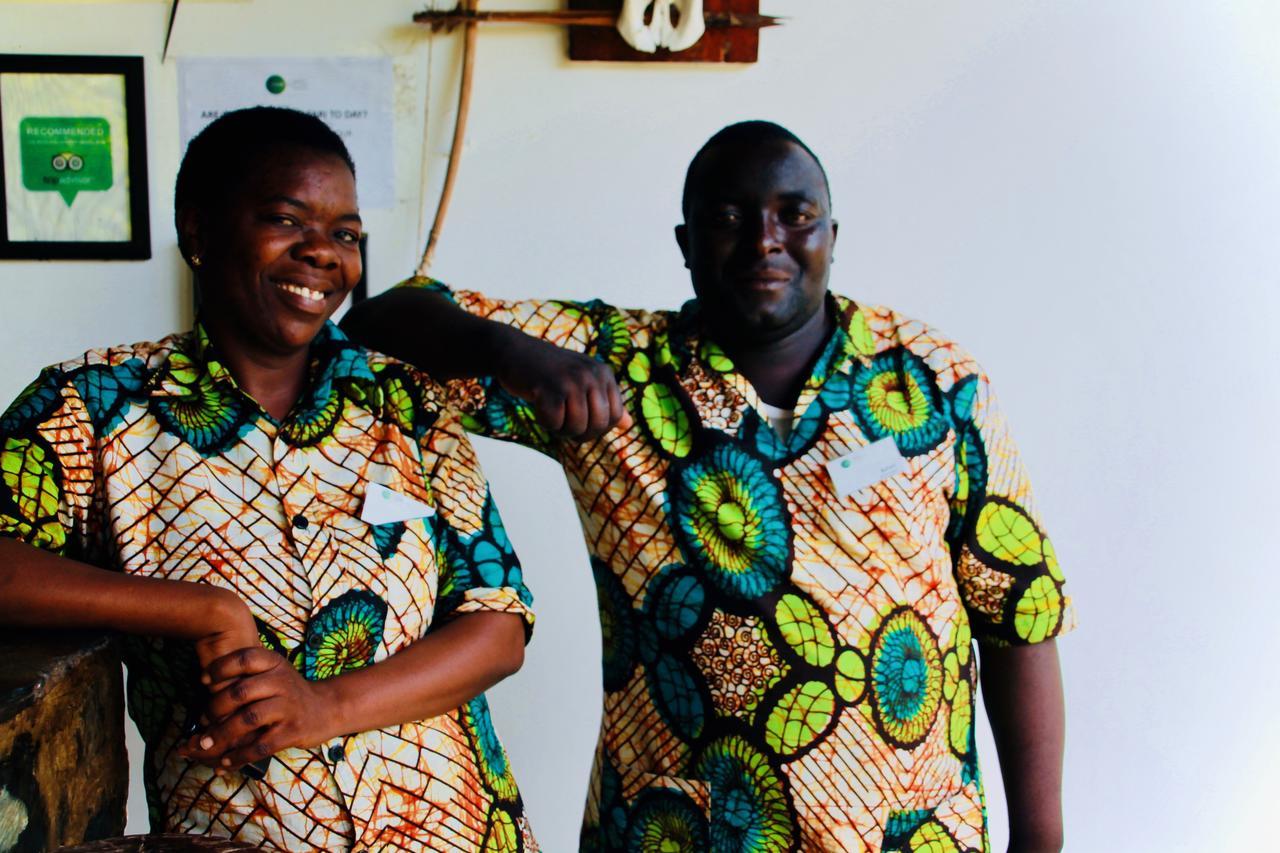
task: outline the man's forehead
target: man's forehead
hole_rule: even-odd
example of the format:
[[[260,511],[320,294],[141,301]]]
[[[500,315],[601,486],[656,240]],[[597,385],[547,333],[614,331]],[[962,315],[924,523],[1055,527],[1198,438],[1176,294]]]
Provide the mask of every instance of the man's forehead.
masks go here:
[[[802,147],[788,141],[772,140],[762,143],[718,146],[706,152],[706,158],[699,169],[694,187],[694,196],[709,200],[728,195],[744,194],[827,199],[827,189],[823,171],[814,157]]]

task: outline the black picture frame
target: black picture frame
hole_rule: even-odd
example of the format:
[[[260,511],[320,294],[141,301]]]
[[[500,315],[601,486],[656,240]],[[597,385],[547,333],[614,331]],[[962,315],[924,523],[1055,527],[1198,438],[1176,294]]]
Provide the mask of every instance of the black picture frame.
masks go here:
[[[143,260],[151,258],[143,57],[105,56],[0,54],[0,259],[59,260]],[[27,167],[48,152],[36,147],[17,151],[13,142],[21,135],[22,147],[42,132],[47,134],[41,145],[75,144],[62,141],[49,143],[47,139],[65,137],[66,128],[50,127],[27,132],[26,119],[48,123],[69,118],[79,122],[96,122],[107,129],[108,170],[98,169],[96,180],[111,179],[106,188],[87,186],[86,190],[56,183],[64,177],[46,174],[39,179],[46,183],[38,191],[28,183],[36,180]],[[50,103],[46,109],[52,118],[16,115],[14,111],[24,109],[10,101],[6,115],[5,88],[21,84],[28,86],[41,82],[29,75],[48,75],[51,89],[66,89],[68,81],[52,79],[59,75],[117,75],[123,80],[123,96],[118,105],[114,96],[96,96],[103,106],[123,107],[123,128],[108,120],[74,114],[79,111],[62,103]],[[66,234],[50,239],[45,233],[33,237],[12,228],[10,199],[22,198],[22,204],[47,205],[44,195],[56,192],[71,210],[75,201],[91,192],[115,189],[116,174],[112,149],[122,129],[125,137],[126,198],[121,200],[117,191],[110,196],[110,216],[88,215],[61,217]],[[57,171],[60,158],[64,169],[84,170],[87,160],[69,151],[67,157],[56,153],[49,168]],[[119,238],[91,234],[89,230],[104,221],[112,222],[120,233]],[[52,218],[28,213],[28,220],[46,222]],[[93,170],[75,178],[82,181],[95,180]],[[76,239],[76,229],[84,229],[85,239]],[[23,101],[29,110],[33,96],[28,94]],[[74,128],[79,133],[101,132]],[[94,95],[86,95],[86,102],[92,104]],[[120,224],[127,215],[127,228]]]

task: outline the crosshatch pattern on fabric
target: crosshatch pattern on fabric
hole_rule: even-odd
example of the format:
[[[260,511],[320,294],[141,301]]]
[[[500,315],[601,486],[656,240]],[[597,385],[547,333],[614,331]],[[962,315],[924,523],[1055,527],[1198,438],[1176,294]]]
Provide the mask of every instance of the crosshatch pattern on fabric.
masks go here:
[[[606,362],[614,369],[634,425],[589,444],[558,443],[538,428],[528,408],[488,380],[455,385],[468,430],[537,447],[562,463],[577,500],[597,585],[603,640],[604,717],[582,833],[582,850],[782,851],[795,850],[971,851],[989,849],[983,792],[974,739],[975,641],[1010,645],[1045,641],[1069,629],[1074,618],[1054,551],[1033,508],[1027,478],[984,373],[970,357],[928,327],[890,311],[831,297],[840,322],[800,396],[792,432],[785,441],[770,427],[758,396],[721,349],[699,334],[695,301],[679,312],[622,311],[599,302],[499,301],[418,278],[401,285],[434,289],[469,311]],[[834,490],[823,463],[888,436],[908,462],[908,471],[842,498]]]
[[[201,328],[163,341],[98,351],[45,371],[0,417],[0,534],[94,564],[135,574],[212,584],[234,590],[250,606],[265,646],[285,657],[308,679],[324,679],[383,660],[458,614],[484,610],[519,614],[532,626],[531,598],[478,464],[455,414],[443,407],[444,390],[403,364],[356,347],[330,323],[313,344],[309,385],[289,416],[278,424],[237,387]],[[155,828],[221,836],[286,850],[536,850],[517,787],[483,695],[442,717],[339,738],[314,749],[286,749],[269,760],[260,780],[236,772],[220,776],[175,754],[182,732],[203,709],[195,656],[186,644],[135,638],[127,646],[130,709],[148,746],[144,770]],[[374,526],[360,519],[369,483],[376,483],[436,510],[434,515]]]

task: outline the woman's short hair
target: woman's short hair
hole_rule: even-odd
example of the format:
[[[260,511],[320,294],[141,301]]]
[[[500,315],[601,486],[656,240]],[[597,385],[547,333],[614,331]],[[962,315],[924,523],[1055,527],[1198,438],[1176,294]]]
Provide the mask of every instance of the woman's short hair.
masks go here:
[[[336,155],[355,175],[355,165],[341,137],[319,118],[293,109],[274,107],[254,107],[227,112],[213,121],[191,140],[182,161],[176,181],[174,203],[175,221],[185,209],[210,210],[224,203],[238,191],[243,181],[252,174],[256,163],[268,150],[279,147],[299,147]]]

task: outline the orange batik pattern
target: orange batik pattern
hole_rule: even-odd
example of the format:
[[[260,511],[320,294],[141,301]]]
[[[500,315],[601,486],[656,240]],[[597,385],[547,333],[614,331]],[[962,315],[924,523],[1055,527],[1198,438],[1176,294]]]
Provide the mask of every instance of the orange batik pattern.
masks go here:
[[[838,324],[800,398],[791,434],[785,440],[769,425],[759,397],[722,350],[701,334],[696,301],[677,312],[622,311],[598,302],[498,301],[419,278],[405,283],[444,293],[467,310],[609,363],[635,425],[585,445],[557,441],[539,428],[526,406],[487,380],[457,386],[467,429],[537,447],[562,463],[579,508],[597,586],[603,639],[604,716],[580,846],[590,851],[966,851],[987,849],[986,817],[974,736],[975,657],[972,643],[1033,644],[1068,630],[1072,613],[1054,553],[1032,506],[1028,482],[985,375],[971,358],[929,327],[889,311],[831,296]],[[905,458],[907,470],[843,497],[835,489],[824,464],[887,437]]]
[[[449,619],[471,611],[516,612],[532,625],[531,599],[474,453],[440,388],[409,367],[357,347],[328,324],[311,347],[311,376],[303,397],[282,423],[274,420],[238,388],[201,329],[153,343],[95,351],[45,371],[0,418],[0,533],[68,556],[133,574],[210,584],[234,590],[251,607],[265,646],[288,658],[308,679],[321,680],[386,659]],[[282,850],[536,851],[516,785],[483,696],[444,716],[337,738],[314,749],[287,749],[251,768],[219,775],[178,755],[175,748],[202,711],[203,698],[193,651],[186,644],[137,637],[127,643],[130,710],[146,742],[145,778],[154,829],[232,838]],[[381,485],[435,510],[423,517],[372,526],[360,519],[368,485]]]

